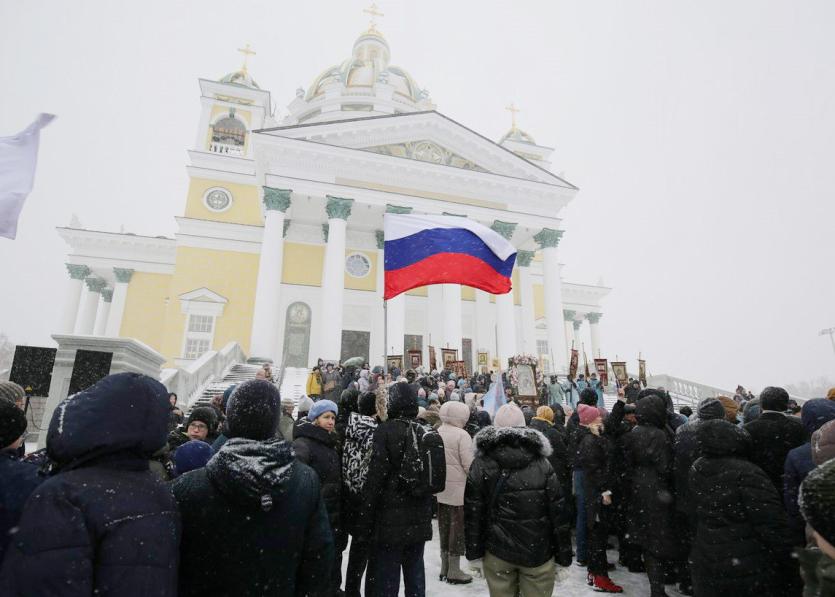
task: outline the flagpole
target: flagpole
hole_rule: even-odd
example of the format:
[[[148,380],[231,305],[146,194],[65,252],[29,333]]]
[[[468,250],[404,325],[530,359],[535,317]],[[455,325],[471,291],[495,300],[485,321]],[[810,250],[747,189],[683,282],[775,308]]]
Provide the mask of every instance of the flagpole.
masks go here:
[[[387,324],[387,300],[384,299],[383,303],[384,323],[384,350],[383,354],[384,358],[384,385],[386,379],[388,375],[388,360],[387,355],[388,347]]]

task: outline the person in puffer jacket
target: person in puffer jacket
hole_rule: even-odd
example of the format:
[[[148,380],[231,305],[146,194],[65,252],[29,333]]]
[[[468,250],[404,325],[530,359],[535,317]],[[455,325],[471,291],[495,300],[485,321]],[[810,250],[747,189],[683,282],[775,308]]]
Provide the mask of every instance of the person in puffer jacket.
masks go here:
[[[227,429],[230,438],[205,467],[185,474],[174,481],[172,488],[183,519],[179,588],[179,597],[223,597],[231,595],[250,597],[291,597],[326,594],[330,586],[330,572],[333,560],[333,541],[316,471],[296,459],[291,444],[276,435],[280,405],[279,393],[274,385],[264,380],[251,380],[241,384],[230,399],[227,409]]]
[[[345,440],[342,457],[343,501],[343,518],[345,529],[351,536],[351,543],[345,581],[345,593],[347,597],[360,597],[361,581],[367,566],[370,548],[368,535],[365,529],[367,522],[363,519],[364,505],[363,489],[367,478],[373,445],[373,435],[378,425],[376,415],[376,396],[374,392],[366,392],[360,396],[358,403],[358,412],[351,413],[345,432]]]
[[[460,559],[465,553],[464,518],[464,494],[467,476],[473,460],[472,438],[465,429],[471,413],[469,406],[458,402],[447,402],[440,409],[441,425],[438,430],[444,445],[446,469],[446,484],[443,492],[437,494],[438,506],[438,519],[441,554],[441,567],[440,578],[451,584],[468,584],[473,578],[460,570]]]
[[[568,509],[561,494],[559,481],[548,460],[551,450],[549,442],[540,432],[526,427],[522,411],[513,404],[505,404],[496,413],[493,425],[482,430],[475,437],[476,455],[468,475],[465,493],[465,518],[466,556],[470,560],[483,558],[483,568],[491,597],[551,596],[555,581],[554,559],[560,566],[570,566],[572,559]]]
[[[56,472],[36,489],[25,505],[17,531],[9,545],[0,575],[0,596],[63,596],[176,596],[178,554],[180,539],[180,518],[170,489],[149,468],[149,458],[167,442],[169,412],[168,393],[163,385],[147,376],[134,373],[121,373],[105,377],[95,385],[62,401],[55,409],[47,433],[47,454]]]

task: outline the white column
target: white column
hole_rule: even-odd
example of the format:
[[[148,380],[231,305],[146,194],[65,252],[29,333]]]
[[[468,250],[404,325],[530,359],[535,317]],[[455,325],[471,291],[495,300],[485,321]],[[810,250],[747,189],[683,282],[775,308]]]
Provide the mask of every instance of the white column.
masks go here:
[[[542,249],[543,258],[545,313],[548,329],[549,348],[553,355],[554,370],[560,372],[568,371],[568,357],[565,351],[566,341],[565,328],[563,324],[562,290],[560,276],[560,265],[558,261],[557,247],[562,236],[562,231],[545,228],[536,235],[535,239]]]
[[[335,361],[340,359],[343,321],[344,289],[344,271],[347,219],[350,215],[353,200],[328,196],[326,207],[328,218],[328,232],[321,289],[322,299],[322,313],[320,333],[322,359]]]
[[[574,323],[575,311],[571,310],[564,310],[563,313],[564,318],[565,340],[566,352],[569,358],[571,353],[570,351],[572,347],[578,349],[579,347],[576,340],[574,332]]]
[[[282,315],[281,306],[281,287],[282,275],[285,213],[291,202],[291,190],[264,187],[265,222],[264,226],[255,297],[250,344],[250,357],[269,359],[276,363],[281,363],[281,350],[282,344],[279,340],[279,329]]]
[[[405,303],[406,295],[403,293],[389,300],[387,307],[387,355],[403,355],[404,370],[409,368],[406,364],[408,360],[404,350],[405,324]]]
[[[74,334],[79,335],[92,335],[100,296],[100,292],[104,287],[106,283],[103,279],[95,277],[87,277],[84,281],[86,286],[81,299]]]
[[[475,341],[474,352],[483,351],[487,351],[490,358],[495,357],[496,346],[495,339],[495,330],[490,307],[489,294],[484,291],[475,289]],[[488,368],[490,363],[488,358]]]
[[[500,363],[500,368],[503,370],[508,367],[508,359],[516,355],[516,328],[514,314],[514,307],[513,292],[500,295],[495,295],[496,313],[496,327],[498,356]]]
[[[576,319],[572,322],[573,328],[575,347],[578,351],[580,359],[579,363],[581,368],[583,365],[583,354],[584,350],[588,351],[588,347],[585,348],[580,329],[582,324],[582,319]],[[586,357],[588,357],[588,353],[586,351]]]
[[[458,360],[462,359],[462,319],[461,296],[461,286],[456,284],[443,284],[443,332],[441,348],[457,349]]]
[[[124,268],[114,268],[115,281],[110,309],[104,334],[107,337],[119,337],[125,308],[129,284],[134,273],[134,269]]]
[[[444,294],[442,285],[431,285],[427,287],[427,316],[429,337],[428,344],[433,346],[435,350],[436,365],[440,371],[442,368],[442,355],[440,350],[444,345]],[[428,366],[431,361],[427,361]]]
[[[521,296],[522,352],[534,356],[539,357],[536,343],[535,312],[532,277],[530,265],[535,252],[519,250],[517,254],[517,263],[519,267],[519,288]],[[551,355],[546,355],[549,360]]]
[[[104,288],[101,292],[100,299],[97,309],[96,317],[93,331],[93,335],[98,336],[104,336],[112,301],[113,289]]]
[[[70,278],[66,286],[64,304],[60,328],[61,333],[72,334],[74,331],[79,310],[80,301],[84,287],[83,280],[92,272],[86,265],[70,264],[66,264]]]
[[[601,347],[600,348],[599,327],[599,321],[603,314],[591,312],[586,315],[587,320],[588,318],[591,343],[592,357],[589,358],[602,358],[600,353]]]

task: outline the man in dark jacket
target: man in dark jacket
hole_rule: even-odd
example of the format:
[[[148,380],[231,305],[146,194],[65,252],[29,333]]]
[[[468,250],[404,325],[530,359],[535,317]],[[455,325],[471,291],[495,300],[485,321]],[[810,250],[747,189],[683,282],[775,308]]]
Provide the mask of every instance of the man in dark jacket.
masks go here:
[[[548,461],[551,451],[550,443],[539,431],[525,427],[523,412],[513,404],[505,404],[496,413],[493,426],[487,427],[475,436],[476,456],[468,474],[465,492],[465,519],[466,555],[469,560],[484,558],[483,565],[490,593],[496,595],[548,595],[552,594],[555,577],[554,560],[563,567],[571,564],[570,520],[557,477]]]
[[[47,453],[57,472],[30,496],[0,572],[0,592],[4,597],[36,595],[87,596],[175,596],[177,592],[177,568],[180,533],[179,516],[170,489],[149,470],[149,457],[165,444],[169,414],[167,390],[159,382],[140,374],[122,373],[108,376],[95,385],[62,401],[55,409],[47,435]]]
[[[689,421],[676,430],[674,447],[675,457],[674,465],[675,473],[676,508],[679,512],[691,518],[695,515],[690,498],[688,483],[690,468],[699,456],[698,452],[697,431],[704,421],[725,418],[725,411],[723,405],[717,398],[709,397],[700,401],[697,407],[695,419]]]
[[[584,484],[582,466],[576,462],[578,443],[579,417],[578,410],[574,410],[566,426],[568,438],[569,461],[573,469],[572,475],[575,492],[575,505],[576,519],[575,523],[576,539],[576,552],[577,560],[585,565],[587,558],[587,523],[585,505],[585,498],[583,490]],[[585,388],[580,394],[578,408],[580,403],[590,406],[596,406],[597,400],[597,393],[589,388]]]
[[[256,597],[269,596],[294,597],[298,595],[319,594],[327,592],[333,556],[333,542],[317,476],[311,468],[295,459],[291,444],[275,436],[280,408],[278,389],[266,380],[251,380],[240,385],[231,398],[227,410],[227,429],[231,437],[205,467],[180,476],[171,486],[183,517],[183,535],[180,571],[180,597],[203,597],[235,595]]]
[[[432,538],[432,496],[414,496],[401,486],[398,477],[404,455],[404,447],[408,432],[418,413],[417,397],[409,383],[401,382],[390,387],[388,398],[388,419],[377,427],[374,434],[372,459],[363,491],[368,500],[367,519],[373,534],[373,543],[366,583],[371,582],[373,596],[387,597],[398,594],[402,568],[406,595],[422,597],[425,593],[425,575],[423,559],[424,543]]]
[[[2,562],[6,547],[11,537],[9,533],[18,523],[26,500],[32,492],[44,479],[38,472],[38,466],[20,460],[18,454],[27,426],[27,421],[24,412],[16,406],[14,402],[5,400],[0,396],[0,564]]]
[[[749,433],[725,420],[709,420],[700,425],[697,434],[701,457],[692,465],[689,482],[692,502],[696,510],[697,527],[691,557],[693,584],[696,597],[732,596],[737,597],[782,597],[787,594],[785,588],[785,573],[789,567],[798,568],[790,556],[790,544],[787,538],[786,517],[778,493],[763,470],[748,460],[752,445]]]
[[[565,441],[564,427],[562,434],[558,430],[554,421],[555,415],[551,407],[541,405],[536,412],[536,416],[531,420],[529,427],[538,431],[548,439],[552,452],[548,459],[559,481],[563,497],[571,495],[571,476],[568,461],[568,451]]]
[[[800,485],[805,478],[815,467],[812,456],[811,440],[789,451],[785,461],[784,474],[783,501],[788,515],[789,527],[792,537],[792,542],[799,547],[805,545],[805,526],[798,503]],[[828,422],[835,419],[835,401],[820,398],[809,400],[804,403],[801,410],[801,421],[806,431],[810,436]]]
[[[762,411],[759,418],[743,426],[750,435],[753,443],[751,460],[766,473],[779,493],[783,490],[783,475],[786,457],[790,451],[806,442],[806,431],[798,418],[785,414],[788,407],[789,396],[785,389],[778,387],[766,387],[761,393],[759,398]]]

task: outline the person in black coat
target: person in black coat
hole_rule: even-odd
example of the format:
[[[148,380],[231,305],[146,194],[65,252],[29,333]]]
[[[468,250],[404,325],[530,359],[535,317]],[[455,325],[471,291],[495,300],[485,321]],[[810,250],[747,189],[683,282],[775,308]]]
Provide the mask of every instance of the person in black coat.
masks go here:
[[[45,478],[39,474],[39,467],[32,463],[21,461],[19,457],[19,447],[22,445],[27,426],[25,413],[12,401],[8,401],[0,397],[0,564],[2,562],[6,547],[11,537],[10,531],[17,526],[26,500],[32,492]]]
[[[569,419],[566,428],[568,439],[569,462],[572,467],[573,483],[575,490],[575,506],[576,518],[575,522],[576,540],[576,555],[578,562],[587,562],[587,524],[584,495],[582,489],[584,485],[582,467],[576,461],[578,445],[579,415],[578,410],[575,410]],[[590,406],[597,406],[597,393],[590,388],[586,388],[580,393],[578,407],[580,403]]]
[[[790,543],[787,539],[787,522],[779,494],[766,474],[748,459],[752,449],[752,442],[748,432],[724,420],[709,420],[700,425],[697,434],[701,456],[691,468],[689,483],[692,502],[696,510],[696,532],[691,555],[691,567],[694,591],[697,597],[713,597],[723,595],[738,597],[776,597],[785,595],[785,572],[791,567],[797,568],[790,556]]]
[[[307,417],[307,421],[298,426],[295,432],[293,446],[298,460],[310,466],[318,474],[323,499],[334,538],[334,563],[331,573],[331,589],[333,593],[340,590],[342,554],[347,545],[348,536],[341,519],[342,497],[341,453],[335,428],[338,409],[334,403],[326,399],[322,399],[314,404]]]
[[[559,428],[555,420],[555,414],[551,407],[545,406],[539,406],[536,412],[536,416],[531,420],[529,427],[542,433],[548,440],[552,450],[551,454],[548,459],[559,481],[562,493],[566,497],[571,495],[571,476],[568,461],[568,449],[565,442],[566,438],[564,427]]]
[[[665,595],[665,578],[671,571],[673,563],[684,559],[683,546],[679,539],[675,515],[673,476],[673,435],[667,424],[667,411],[664,397],[653,394],[648,394],[638,399],[635,415],[638,425],[624,437],[624,444],[627,468],[631,484],[628,513],[630,525],[630,536],[636,545],[640,545],[650,584],[652,597]]]
[[[333,556],[333,541],[316,471],[295,458],[291,444],[275,436],[280,412],[280,397],[274,385],[264,380],[251,380],[240,385],[230,399],[227,409],[227,428],[230,438],[205,467],[188,473],[175,480],[172,486],[183,520],[179,597],[224,597],[230,595],[250,597],[288,597],[328,594]]]
[[[417,397],[412,387],[404,381],[389,387],[387,407],[388,419],[378,426],[374,433],[373,452],[363,492],[368,500],[365,518],[372,533],[372,545],[366,583],[372,587],[371,595],[386,597],[398,594],[401,568],[407,595],[425,595],[425,573],[423,563],[424,543],[432,539],[432,496],[414,496],[402,488],[397,477],[403,460],[406,436],[418,413]]]
[[[694,522],[694,510],[691,500],[688,483],[691,466],[699,456],[698,449],[697,432],[699,428],[705,421],[725,418],[725,411],[721,402],[716,397],[709,397],[700,401],[697,407],[695,419],[689,421],[676,430],[674,445],[674,468],[676,499],[676,509]]]
[[[551,595],[554,583],[554,560],[563,567],[571,564],[570,518],[557,477],[548,460],[551,453],[550,443],[541,433],[524,425],[524,414],[513,404],[505,404],[496,413],[493,426],[488,427],[478,433],[475,438],[476,456],[468,474],[464,497],[466,554],[469,560],[484,558],[483,568],[491,594]]]
[[[785,461],[789,451],[803,444],[807,439],[805,429],[798,418],[785,414],[788,408],[789,396],[785,389],[778,387],[766,387],[760,394],[761,415],[755,420],[743,426],[750,435],[753,443],[751,460],[767,474],[778,492],[782,492]]]
[[[86,596],[176,596],[180,519],[170,488],[149,469],[149,457],[165,444],[169,417],[168,391],[157,380],[135,373],[121,373],[105,377],[95,385],[64,400],[55,408],[47,434],[47,453],[55,472],[28,499],[15,536],[9,545],[0,576],[0,592],[4,597],[37,595]]]

